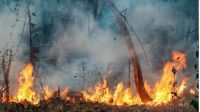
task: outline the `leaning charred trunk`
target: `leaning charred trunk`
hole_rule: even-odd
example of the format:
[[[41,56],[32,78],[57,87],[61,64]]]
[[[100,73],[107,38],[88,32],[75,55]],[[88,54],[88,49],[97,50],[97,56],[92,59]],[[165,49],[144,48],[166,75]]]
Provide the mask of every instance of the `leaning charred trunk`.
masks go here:
[[[127,30],[125,23],[122,22],[122,19],[121,21],[118,17],[116,18],[118,23],[119,23],[120,29],[125,39],[127,47],[129,52],[129,57],[130,55],[131,62],[133,66],[134,74],[135,82],[137,91],[140,97],[143,102],[146,102],[152,99],[150,97],[147,93],[144,87],[143,76],[142,77],[142,72],[138,59],[137,55],[135,51],[135,49],[130,36]]]
[[[128,50],[132,65],[133,65],[134,75],[135,81],[137,92],[140,97],[142,101],[143,102],[147,102],[151,100],[151,98],[147,93],[144,87],[143,77],[142,75],[142,71],[139,63],[137,54],[136,54],[134,46],[129,33],[127,29],[126,24],[125,17],[124,19],[122,14],[121,16],[121,14],[111,1],[112,0],[108,0],[111,5],[113,8],[116,15],[116,19],[120,27],[120,30],[123,35],[126,42],[126,43]]]

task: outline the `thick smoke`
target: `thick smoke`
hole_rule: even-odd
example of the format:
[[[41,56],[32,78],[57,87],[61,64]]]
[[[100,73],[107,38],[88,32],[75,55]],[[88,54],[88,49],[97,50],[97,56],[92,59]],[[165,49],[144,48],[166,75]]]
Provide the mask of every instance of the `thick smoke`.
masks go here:
[[[42,0],[33,0],[30,6],[30,8],[32,15],[32,21],[36,26],[38,30],[37,35],[33,39],[33,43],[40,49],[36,56],[39,58],[40,66],[38,74],[42,77],[43,82],[53,87],[57,87],[58,85],[67,86],[72,90],[77,91],[81,90],[82,84],[82,74],[85,74],[85,87],[93,86],[98,81],[100,81],[100,77],[105,77],[113,83],[109,84],[112,86],[121,81],[127,84],[128,76],[128,62],[129,58],[127,48],[123,37],[120,33],[119,27],[116,21],[110,5],[106,0],[50,0],[46,1]],[[187,63],[188,67],[183,74],[189,75],[192,81],[193,79],[194,81],[195,73],[194,65],[198,62],[195,53],[197,49],[198,31],[198,0],[188,1],[190,0],[113,0],[114,3],[119,10],[125,15],[127,20],[133,27],[144,48],[145,48],[146,56],[142,48],[133,32],[129,29],[139,57],[144,77],[149,82],[153,83],[159,78],[162,71],[162,66],[165,61],[170,60],[171,52],[174,50],[179,50],[187,54]],[[12,45],[17,45],[20,39],[24,21],[25,20],[24,16],[26,12],[26,1],[13,1],[0,3],[1,7],[0,24],[1,24],[0,28],[1,48],[11,48],[16,49],[16,47],[12,47]],[[28,40],[28,22],[26,19],[24,31],[23,39],[11,69],[12,78],[15,79],[16,75],[23,66],[23,63],[28,62],[29,45]],[[21,17],[16,16],[13,10],[15,11],[16,4],[21,4],[16,9]],[[20,19],[20,21],[16,23],[16,19]],[[149,63],[147,65],[146,55]],[[112,71],[111,75],[109,71]],[[15,27],[12,26],[14,23]]]

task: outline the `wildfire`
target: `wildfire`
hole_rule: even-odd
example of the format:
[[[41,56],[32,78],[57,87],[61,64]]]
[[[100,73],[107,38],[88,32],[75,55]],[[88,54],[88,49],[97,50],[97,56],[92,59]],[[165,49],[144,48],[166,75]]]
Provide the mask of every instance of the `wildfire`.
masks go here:
[[[161,77],[154,85],[150,85],[146,80],[144,84],[146,90],[150,96],[151,96],[152,100],[146,103],[142,102],[138,94],[133,94],[133,92],[131,88],[127,88],[122,84],[124,83],[118,83],[114,91],[110,89],[106,80],[105,81],[104,79],[102,83],[97,83],[92,91],[84,91],[82,92],[83,96],[86,101],[102,103],[109,105],[116,105],[120,106],[125,105],[159,105],[167,103],[175,99],[182,94],[186,87],[186,83],[187,79],[185,76],[180,82],[181,83],[177,83],[177,78],[178,72],[185,68],[186,68],[186,58],[185,54],[177,51],[173,51],[175,52],[172,52],[172,59],[164,64],[163,72]],[[11,96],[10,101],[19,103],[20,102],[27,101],[35,105],[39,103],[42,99],[47,100],[52,97],[54,96],[54,94],[52,90],[47,86],[46,85],[43,89],[43,96],[35,91],[34,86],[35,76],[34,78],[33,71],[33,65],[29,62],[20,73],[18,77],[18,85],[16,90],[14,94]],[[70,100],[70,97],[68,97],[68,90],[69,89],[65,88],[60,93],[60,87],[56,93],[55,91],[56,96],[58,92],[59,97],[63,99],[64,100]],[[189,92],[194,93],[192,90]]]
[[[185,68],[186,68],[186,59],[185,54],[177,51],[173,51],[175,52],[172,52],[172,60],[164,64],[163,72],[162,76],[159,81],[157,81],[155,85],[152,86],[147,83],[147,80],[145,83],[145,87],[147,91],[152,98],[152,101],[146,103],[146,105],[158,105],[170,102],[171,101],[183,92],[186,87],[186,84],[187,78],[183,78],[180,84],[177,84],[176,80],[177,78],[177,72]],[[94,91],[90,92],[83,91],[83,95],[86,100],[87,101],[103,103],[105,103],[109,105],[116,105],[120,106],[125,105],[139,105],[144,104],[140,99],[138,95],[133,95],[131,89],[129,88],[124,88],[124,86],[121,82],[117,85],[115,90],[113,91],[108,87],[107,82],[105,79],[102,84],[99,83],[95,86]]]
[[[52,89],[51,91],[48,86],[45,86],[44,90],[45,92],[44,99],[47,100],[53,95]]]
[[[195,90],[194,89],[190,89],[190,93],[194,95],[195,94]]]
[[[190,88],[189,93],[193,95],[198,95],[199,90],[195,87],[191,87],[193,88]]]
[[[68,100],[69,99],[68,94],[69,91],[68,88],[65,87],[63,90],[62,92],[61,90],[60,97],[64,100]]]
[[[53,96],[53,91],[47,86],[45,86],[44,91],[45,92],[44,99],[47,100]],[[68,100],[68,88],[64,88],[60,93],[59,95],[61,99],[66,100]]]
[[[14,95],[11,100],[15,102],[20,102],[25,101],[25,100],[34,104],[38,104],[40,100],[38,95],[37,94],[34,90],[33,88],[34,84],[34,78],[32,72],[33,74],[33,65],[30,63],[28,63],[24,68],[20,74],[18,78],[18,84],[19,82],[18,87],[16,93]]]
[[[35,105],[39,103],[41,100],[41,98],[44,97],[44,100],[48,100],[49,98],[53,96],[53,91],[47,86],[45,86],[43,90],[44,90],[44,94],[45,95],[41,96],[41,94],[37,93],[34,88],[34,85],[35,81],[34,83],[35,78],[33,74],[33,65],[30,63],[28,63],[20,73],[18,77],[18,83],[17,88],[15,92],[11,98],[10,97],[10,102],[16,102],[18,103],[26,101]],[[66,88],[64,88],[64,90],[60,92],[60,97],[63,99],[67,99],[68,89]]]

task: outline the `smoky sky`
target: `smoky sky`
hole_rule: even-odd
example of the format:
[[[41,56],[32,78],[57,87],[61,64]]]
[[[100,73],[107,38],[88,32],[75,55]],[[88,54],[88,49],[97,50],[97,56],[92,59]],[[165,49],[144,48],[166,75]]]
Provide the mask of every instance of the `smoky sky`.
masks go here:
[[[96,82],[100,81],[100,77],[105,77],[112,82],[110,85],[114,85],[119,82],[123,81],[126,85],[128,76],[128,59],[129,61],[128,51],[114,14],[108,0],[30,0],[31,2],[29,7],[30,9],[32,22],[35,26],[35,32],[32,37],[33,41],[33,45],[39,50],[35,54],[39,61],[39,68],[38,75],[40,75],[44,83],[54,87],[59,85],[68,87],[72,90],[77,91],[81,90],[82,84],[82,75],[85,74],[85,86],[88,87],[94,86]],[[171,53],[173,50],[177,50],[186,53],[187,59],[187,68],[183,74],[188,75],[193,81],[195,76],[196,71],[194,67],[198,60],[195,55],[196,50],[198,50],[198,0],[113,0],[113,2],[122,14],[126,16],[127,21],[132,25],[145,50],[145,53],[134,34],[129,27],[130,34],[140,60],[144,77],[148,82],[155,82],[161,74],[164,62],[170,60]],[[27,0],[2,0],[0,3],[0,32],[1,43],[0,48],[3,50],[7,48],[12,48],[14,53],[19,42],[21,42],[15,58],[12,63],[11,74],[13,81],[18,73],[29,59],[29,32],[27,10]],[[107,72],[112,68],[112,73]],[[146,55],[149,63],[147,65]]]

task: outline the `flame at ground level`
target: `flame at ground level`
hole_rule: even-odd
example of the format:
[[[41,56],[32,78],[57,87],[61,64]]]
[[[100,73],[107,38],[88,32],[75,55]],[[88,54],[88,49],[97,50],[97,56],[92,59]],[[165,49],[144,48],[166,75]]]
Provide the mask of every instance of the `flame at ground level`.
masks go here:
[[[14,94],[11,96],[10,101],[11,102],[15,102],[20,103],[26,101],[35,105],[39,103],[41,99],[46,100],[47,100],[51,97],[52,97],[54,93],[53,92],[48,86],[45,86],[43,90],[40,94],[36,92],[34,88],[35,78],[33,72],[33,65],[31,63],[27,63],[24,68],[20,73],[18,77],[18,81],[17,88]],[[62,99],[67,99],[68,90],[67,88],[63,88],[65,89],[59,93],[61,94],[59,94]]]
[[[165,63],[164,65],[163,72],[162,76],[159,81],[157,81],[155,85],[151,85],[146,82],[148,81],[145,81],[145,88],[149,94],[152,98],[152,100],[151,101],[146,103],[146,105],[158,105],[170,102],[178,96],[180,96],[186,87],[186,84],[187,78],[183,78],[180,83],[176,83],[177,77],[177,72],[185,68],[186,68],[186,63],[185,54],[182,53],[177,51],[172,52],[172,57],[171,61]],[[144,104],[138,95],[133,95],[132,90],[129,88],[125,88],[123,84],[124,83],[121,83],[117,84],[116,88],[113,92],[108,86],[107,80],[103,80],[103,84],[97,83],[93,91],[90,92],[82,91],[83,97],[86,101],[104,103],[110,105],[116,105],[120,106],[125,105],[139,105]],[[17,88],[13,95],[10,98],[10,102],[15,102],[20,103],[24,101],[27,101],[33,104],[38,104],[41,100],[47,100],[54,96],[54,94],[52,90],[47,86],[43,87],[43,92],[40,93],[36,92],[35,87],[34,89],[35,78],[33,74],[33,65],[29,62],[20,73],[18,77],[18,84],[16,88]],[[68,100],[72,100],[67,96],[68,94],[68,90],[66,87],[61,93],[59,88],[59,96],[63,99]]]
[[[158,105],[170,102],[183,92],[186,87],[186,82],[187,78],[182,79],[180,84],[177,84],[176,80],[177,78],[177,72],[185,68],[186,68],[186,59],[185,54],[177,51],[173,51],[175,52],[172,52],[172,60],[164,64],[163,72],[162,76],[159,81],[157,81],[155,85],[152,86],[145,82],[145,88],[149,94],[152,98],[152,101],[145,103],[148,105]],[[105,103],[109,105],[116,105],[121,106],[126,104],[127,105],[139,105],[143,104],[138,95],[133,96],[131,89],[129,88],[124,88],[124,85],[121,83],[119,83],[114,91],[114,92],[110,90],[107,84],[107,80],[104,80],[102,84],[99,83],[95,86],[94,91],[90,92],[83,91],[83,95],[86,100],[89,101],[94,102]]]
[[[17,90],[13,96],[12,95],[11,101],[16,102],[20,102],[25,101],[25,100],[34,104],[38,104],[39,100],[39,96],[36,93],[33,88],[34,84],[33,69],[33,65],[30,63],[28,63],[24,68],[20,74],[18,78],[18,84],[19,82]]]

